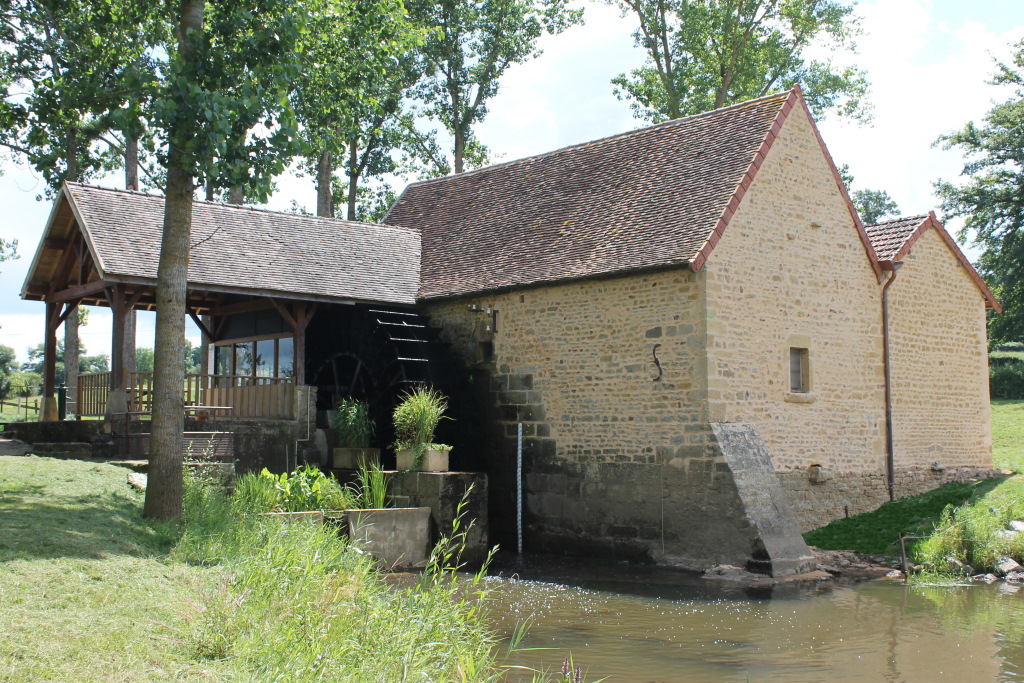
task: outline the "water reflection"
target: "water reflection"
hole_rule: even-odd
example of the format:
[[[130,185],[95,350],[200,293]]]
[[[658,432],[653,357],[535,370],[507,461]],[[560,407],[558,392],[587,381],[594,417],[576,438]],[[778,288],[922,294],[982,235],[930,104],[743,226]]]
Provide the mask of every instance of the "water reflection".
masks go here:
[[[1009,593],[998,585],[943,588],[908,588],[899,583],[877,582],[854,585],[791,585],[768,592],[708,581],[684,573],[635,567],[532,558],[530,563],[498,567],[488,579],[489,605],[496,629],[510,635],[517,623],[529,620],[530,628],[522,648],[552,648],[515,653],[508,663],[556,671],[569,651],[590,673],[591,677],[623,682],[780,681],[1024,681],[1024,604],[1020,593]]]

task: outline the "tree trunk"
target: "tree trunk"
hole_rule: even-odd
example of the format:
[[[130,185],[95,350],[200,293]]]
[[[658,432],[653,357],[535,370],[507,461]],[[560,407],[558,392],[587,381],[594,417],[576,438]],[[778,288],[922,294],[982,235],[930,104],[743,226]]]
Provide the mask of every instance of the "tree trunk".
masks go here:
[[[464,172],[464,163],[463,161],[465,145],[465,135],[461,128],[456,128],[454,138],[454,172],[457,174]]]
[[[77,397],[77,382],[79,363],[79,320],[78,315],[79,311],[77,305],[69,314],[64,323],[64,351],[65,379],[64,383],[67,388],[67,398],[73,402]],[[75,414],[79,413],[76,406]]]
[[[126,134],[124,158],[125,158],[125,177],[126,189],[136,191],[140,190],[139,175],[138,139]]]
[[[65,181],[77,181],[78,174],[77,169],[78,133],[77,127],[73,126],[69,126],[66,133],[65,148],[66,170]]]
[[[360,174],[359,169],[358,147],[357,140],[353,140],[349,142],[349,176],[347,220],[356,220],[357,194]]]
[[[333,154],[325,148],[320,155],[317,168],[317,178],[316,182],[317,192],[317,217],[335,217],[333,194]]]
[[[157,311],[154,357],[153,413],[151,427],[148,482],[144,510],[145,517],[171,521],[182,514],[182,487],[184,412],[183,388],[185,371],[184,353],[188,262],[194,186],[194,178],[189,174],[182,146],[174,143],[196,136],[195,122],[180,120],[173,124],[169,134],[165,212],[157,277],[156,307]],[[197,56],[185,37],[191,31],[202,32],[205,0],[182,0],[177,29],[179,55],[186,64],[193,67]],[[185,73],[195,72],[186,68]]]
[[[232,187],[229,191],[228,202],[229,204],[240,205],[244,204],[244,191],[242,187]]]

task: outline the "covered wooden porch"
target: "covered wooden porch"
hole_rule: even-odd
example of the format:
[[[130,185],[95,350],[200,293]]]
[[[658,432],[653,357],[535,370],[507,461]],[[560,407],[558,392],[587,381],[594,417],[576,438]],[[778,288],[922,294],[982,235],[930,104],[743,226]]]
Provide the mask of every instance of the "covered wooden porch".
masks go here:
[[[306,382],[306,330],[318,308],[370,303],[413,305],[418,284],[419,237],[415,231],[263,211],[198,201],[194,209],[186,311],[203,335],[201,372],[187,375],[182,387],[183,406],[229,408],[232,417],[295,419],[298,388]],[[58,330],[78,306],[103,306],[112,309],[110,372],[80,375],[75,400],[77,416],[147,413],[152,405],[152,373],[138,372],[126,359],[134,358],[133,311],[155,310],[157,269],[163,209],[163,197],[68,183],[58,196],[22,292],[22,298],[45,302],[43,421],[58,420],[55,386]]]

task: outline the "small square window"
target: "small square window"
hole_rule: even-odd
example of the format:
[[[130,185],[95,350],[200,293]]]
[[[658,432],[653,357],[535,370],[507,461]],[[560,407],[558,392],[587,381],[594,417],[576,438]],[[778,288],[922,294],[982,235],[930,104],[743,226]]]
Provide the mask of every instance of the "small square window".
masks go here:
[[[790,391],[796,393],[805,393],[809,391],[809,377],[808,348],[790,347]]]

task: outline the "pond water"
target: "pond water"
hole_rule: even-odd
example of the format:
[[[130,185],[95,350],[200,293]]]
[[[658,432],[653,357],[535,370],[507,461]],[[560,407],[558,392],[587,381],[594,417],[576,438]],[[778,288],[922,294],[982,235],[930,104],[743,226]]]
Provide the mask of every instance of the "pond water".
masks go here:
[[[855,584],[789,584],[770,589],[748,589],[679,572],[613,564],[535,557],[494,567],[486,580],[489,612],[498,631],[509,637],[520,623],[529,622],[527,635],[506,663],[557,673],[567,653],[588,672],[585,680],[638,683],[762,682],[930,681],[1024,681],[1024,592],[1003,584],[944,587],[907,587],[900,582],[878,581]],[[530,673],[513,674],[508,679],[530,681]]]

